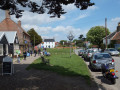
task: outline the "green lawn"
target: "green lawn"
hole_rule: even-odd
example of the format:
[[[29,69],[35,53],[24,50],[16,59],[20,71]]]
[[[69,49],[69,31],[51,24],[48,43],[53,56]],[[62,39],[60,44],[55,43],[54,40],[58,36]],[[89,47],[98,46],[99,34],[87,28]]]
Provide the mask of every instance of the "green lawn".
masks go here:
[[[55,72],[59,74],[70,76],[82,76],[86,78],[86,79],[90,79],[90,73],[88,69],[86,64],[84,63],[83,58],[82,60],[79,56],[75,55],[72,51],[72,55],[70,59],[70,53],[69,55],[70,50],[68,49],[47,49],[47,52],[48,50],[51,54],[52,55],[44,58],[50,59],[50,65],[46,65],[42,63],[40,58],[36,60],[30,65],[27,67],[27,71],[28,70],[32,68],[42,70],[47,70]]]

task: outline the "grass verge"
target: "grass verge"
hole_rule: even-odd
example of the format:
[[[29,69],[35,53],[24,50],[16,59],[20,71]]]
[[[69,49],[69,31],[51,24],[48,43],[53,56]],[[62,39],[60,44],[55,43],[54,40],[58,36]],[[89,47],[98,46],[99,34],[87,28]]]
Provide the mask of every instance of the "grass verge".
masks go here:
[[[86,64],[84,63],[83,59],[73,53],[72,54],[70,59],[69,49],[50,49],[48,50],[51,54],[52,55],[44,58],[50,59],[50,65],[46,65],[42,63],[41,58],[39,58],[36,60],[25,69],[29,70],[32,69],[32,68],[40,70],[47,70],[55,72],[62,75],[73,76],[80,76],[84,77],[87,81],[89,84],[90,82],[89,83],[90,79],[90,73],[88,69]]]

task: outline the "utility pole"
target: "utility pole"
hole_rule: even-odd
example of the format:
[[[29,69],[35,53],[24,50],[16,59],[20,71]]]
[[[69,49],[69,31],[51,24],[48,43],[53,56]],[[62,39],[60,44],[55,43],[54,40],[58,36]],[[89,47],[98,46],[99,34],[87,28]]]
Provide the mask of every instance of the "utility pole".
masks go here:
[[[107,48],[107,18],[105,18],[105,27],[106,39],[106,50]]]

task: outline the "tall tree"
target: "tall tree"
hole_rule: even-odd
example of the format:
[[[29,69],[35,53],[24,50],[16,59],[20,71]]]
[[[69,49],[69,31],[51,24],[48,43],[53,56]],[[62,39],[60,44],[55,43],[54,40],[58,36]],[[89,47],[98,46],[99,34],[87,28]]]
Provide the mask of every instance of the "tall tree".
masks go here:
[[[97,26],[93,27],[88,31],[87,36],[87,40],[91,42],[92,44],[97,45],[98,45],[99,49],[100,48],[102,43],[103,43],[103,39],[106,35],[105,28],[106,27],[100,26]],[[109,29],[106,29],[107,31],[107,35],[109,35],[110,34]]]
[[[34,41],[36,46],[37,45],[41,43],[42,41],[42,39],[40,35],[38,35],[36,31],[32,28],[33,29],[31,29],[26,32],[30,35],[30,39],[33,46],[34,46]]]
[[[80,40],[77,40],[76,45],[80,47],[85,47],[84,41],[85,41],[84,35],[83,34],[79,34],[81,35],[77,38]]]
[[[0,0],[0,9],[4,10],[8,10],[8,9],[10,10],[10,14],[13,15],[13,14],[16,15],[17,19],[18,18],[22,16],[22,12],[25,10],[21,9],[20,10],[20,6],[25,8],[25,7],[30,9],[30,12],[41,14],[45,13],[47,11],[48,14],[53,15],[50,17],[56,17],[60,18],[61,15],[66,13],[63,8],[62,5],[74,4],[76,7],[76,8],[80,8],[82,10],[89,8],[87,7],[90,6],[94,5],[94,3],[91,3],[90,0],[44,0],[36,1],[36,2],[33,0]]]

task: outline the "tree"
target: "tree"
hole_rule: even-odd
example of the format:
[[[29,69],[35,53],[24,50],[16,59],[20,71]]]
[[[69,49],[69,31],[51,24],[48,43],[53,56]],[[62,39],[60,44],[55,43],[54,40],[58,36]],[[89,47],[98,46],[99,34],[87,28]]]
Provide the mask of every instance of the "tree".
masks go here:
[[[30,35],[30,39],[33,47],[34,45],[34,39],[35,41],[35,45],[37,45],[41,43],[42,41],[42,39],[40,35],[38,35],[36,31],[32,28],[33,29],[31,29],[26,32]]]
[[[60,43],[62,46],[64,41],[64,46],[67,42],[67,40],[61,40]]]
[[[89,41],[94,45],[98,45],[99,49],[100,48],[102,43],[103,43],[103,38],[106,36],[105,27],[101,26],[97,26],[93,27],[88,31],[87,36],[87,40]],[[107,33],[108,36],[110,34],[109,29],[106,29]]]
[[[74,4],[76,7],[76,8],[80,8],[82,10],[89,8],[87,7],[90,6],[94,5],[94,3],[91,3],[90,0],[43,0],[36,2],[32,2],[35,0],[31,1],[33,0],[0,0],[0,9],[5,10],[10,10],[10,15],[14,15],[12,14],[16,15],[16,18],[18,18],[22,16],[22,12],[24,12],[24,11],[22,8],[21,10],[19,6],[26,8],[29,8],[30,10],[30,12],[41,14],[45,13],[47,10],[47,14],[53,15],[50,17],[56,17],[60,18],[61,15],[66,13],[62,7],[62,5]]]

